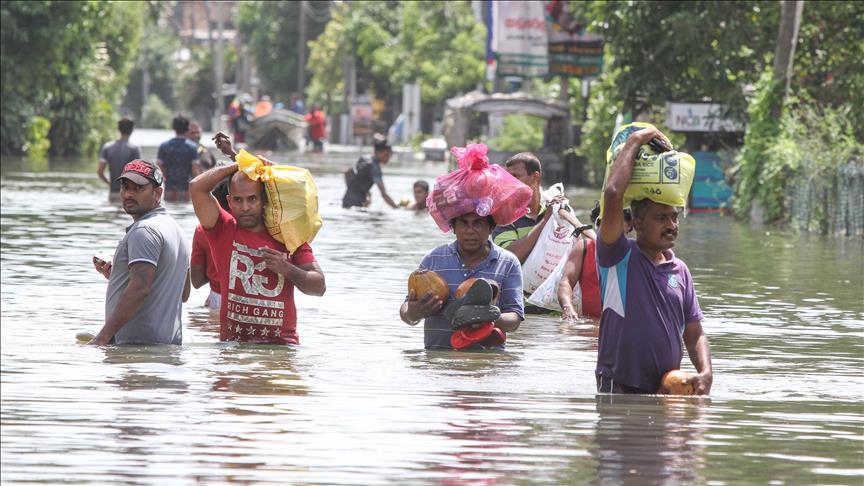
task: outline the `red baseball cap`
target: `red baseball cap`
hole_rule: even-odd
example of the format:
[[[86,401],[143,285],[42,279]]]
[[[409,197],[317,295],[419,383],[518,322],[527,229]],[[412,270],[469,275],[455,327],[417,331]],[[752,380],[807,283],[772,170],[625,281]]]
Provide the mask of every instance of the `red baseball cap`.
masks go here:
[[[150,182],[157,186],[161,186],[163,180],[163,176],[162,172],[157,165],[142,159],[136,159],[126,164],[123,169],[121,175],[115,180],[126,179],[140,185],[145,185]]]

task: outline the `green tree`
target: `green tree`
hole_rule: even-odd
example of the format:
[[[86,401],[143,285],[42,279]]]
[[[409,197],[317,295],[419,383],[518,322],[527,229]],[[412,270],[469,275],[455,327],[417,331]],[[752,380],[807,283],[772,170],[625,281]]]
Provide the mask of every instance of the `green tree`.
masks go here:
[[[318,38],[329,18],[328,2],[305,2],[306,10],[301,13],[301,6],[305,3],[298,1],[284,2],[260,1],[241,2],[238,13],[239,19],[238,27],[241,33],[248,42],[249,52],[253,52],[264,90],[275,99],[279,98],[286,99],[293,93],[301,93],[305,87],[297,85],[299,27],[298,19],[304,19],[306,24],[306,58],[309,58],[308,41]]]
[[[311,44],[312,49],[309,66],[312,76],[309,90],[310,96],[338,90],[343,80],[342,63],[345,55],[356,55],[358,92],[370,92],[392,106],[401,96],[401,86],[405,83],[420,82],[422,104],[429,106],[472,88],[484,80],[485,26],[476,22],[469,3],[464,1],[429,1],[425,2],[347,2],[337,7],[323,37]]]
[[[74,2],[50,1],[41,2],[7,1],[0,4],[0,16],[3,26],[0,47],[0,63],[2,67],[2,153],[21,153],[31,121],[38,115],[51,121],[49,133],[52,154],[70,155],[95,150],[105,133],[111,132],[113,113],[126,82],[129,67],[137,47],[140,30],[140,16],[143,5],[137,3],[88,1]]]

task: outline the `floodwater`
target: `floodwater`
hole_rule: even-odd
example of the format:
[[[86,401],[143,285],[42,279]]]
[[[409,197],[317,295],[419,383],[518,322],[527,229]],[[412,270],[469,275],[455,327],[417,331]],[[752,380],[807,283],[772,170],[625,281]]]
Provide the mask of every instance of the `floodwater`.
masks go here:
[[[593,374],[597,341],[594,323],[561,324],[555,317],[529,317],[509,339],[504,353],[425,352],[421,327],[406,326],[397,316],[408,276],[428,250],[453,238],[440,233],[428,216],[386,208],[376,190],[369,211],[341,209],[342,171],[353,160],[344,155],[303,160],[272,156],[311,167],[318,183],[324,226],[313,245],[328,282],[325,297],[297,296],[301,346],[287,347],[219,343],[217,319],[203,308],[206,289],[195,290],[184,310],[184,345],[97,348],[75,344],[76,331],[97,332],[103,320],[106,281],[93,270],[89,259],[96,251],[112,251],[131,219],[105,199],[105,186],[95,177],[95,161],[2,162],[2,419],[0,457],[3,484],[535,484],[863,484],[864,474],[864,252],[861,240],[774,234],[718,216],[692,214],[684,220],[677,252],[693,271],[713,351],[714,385],[710,399],[595,395]],[[409,197],[414,179],[432,180],[444,170],[442,164],[405,161],[385,166],[385,182],[394,197]],[[197,222],[189,204],[167,204],[190,238]],[[586,208],[594,194],[574,191],[572,200]]]

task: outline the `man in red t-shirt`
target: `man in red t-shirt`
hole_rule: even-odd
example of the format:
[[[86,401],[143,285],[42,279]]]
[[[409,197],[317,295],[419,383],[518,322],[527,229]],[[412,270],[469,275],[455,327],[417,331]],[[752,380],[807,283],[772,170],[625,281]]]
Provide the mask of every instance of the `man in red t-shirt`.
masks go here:
[[[293,293],[294,286],[307,295],[323,295],[326,288],[324,276],[308,244],[301,245],[289,256],[284,245],[272,238],[264,226],[263,213],[266,195],[262,183],[252,180],[237,170],[237,163],[212,169],[196,177],[190,184],[190,194],[195,212],[211,246],[218,271],[221,292],[220,327],[220,340],[283,344],[300,344],[296,329],[296,312]],[[228,193],[229,212],[221,208],[211,192],[218,182],[231,175]],[[218,147],[233,160],[235,155],[227,136],[219,132],[215,138]]]
[[[326,136],[326,119],[324,114],[318,105],[313,105],[312,110],[304,117],[308,125],[309,138],[313,144],[313,151],[320,152],[323,150],[323,141]]]

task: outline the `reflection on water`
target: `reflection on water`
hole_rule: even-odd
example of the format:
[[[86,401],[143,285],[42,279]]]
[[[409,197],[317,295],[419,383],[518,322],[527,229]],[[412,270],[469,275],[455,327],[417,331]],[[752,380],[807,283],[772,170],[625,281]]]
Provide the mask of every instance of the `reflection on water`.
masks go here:
[[[74,344],[76,331],[97,331],[104,317],[105,280],[92,271],[91,254],[113,249],[131,219],[107,201],[93,164],[74,160],[35,164],[3,159],[0,198],[0,264],[2,427],[0,431],[2,482],[165,484],[169,483],[470,484],[862,484],[864,412],[864,340],[864,247],[861,240],[836,240],[765,232],[722,217],[693,215],[683,221],[678,251],[694,275],[713,351],[715,376],[711,399],[694,400],[657,397],[595,396],[593,375],[598,330],[596,321],[560,322],[555,316],[531,316],[508,339],[507,351],[482,353],[427,352],[422,349],[422,326],[407,326],[397,318],[408,276],[428,250],[453,238],[440,232],[426,215],[387,209],[376,192],[368,210],[343,210],[340,203],[344,184],[340,173],[355,157],[344,155],[311,160],[325,223],[313,246],[329,283],[324,297],[297,296],[299,348],[218,342],[218,317],[203,307],[208,288],[195,289],[184,311],[184,346],[136,346],[99,349]],[[444,170],[441,164],[395,162],[384,169],[388,190],[395,198],[410,197],[414,179],[431,181]],[[169,203],[167,207],[190,237],[197,222],[190,205]],[[584,215],[595,194],[580,190],[571,198]]]

